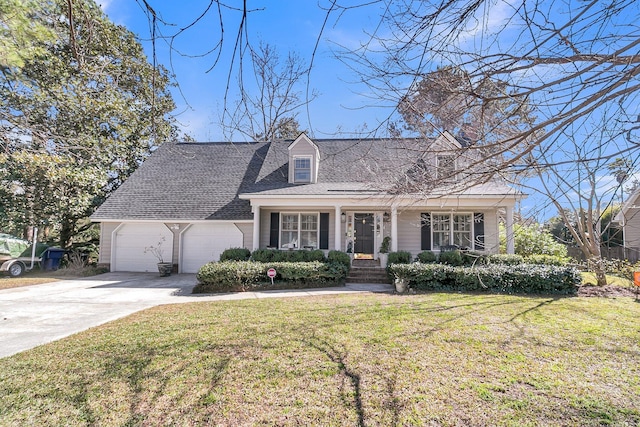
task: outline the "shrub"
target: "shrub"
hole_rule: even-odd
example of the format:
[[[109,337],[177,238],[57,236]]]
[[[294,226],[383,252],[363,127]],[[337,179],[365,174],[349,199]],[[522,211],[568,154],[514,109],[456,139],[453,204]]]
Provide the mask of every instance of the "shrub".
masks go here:
[[[246,261],[250,259],[252,253],[248,249],[244,248],[229,248],[224,251],[220,256],[220,261]]]
[[[343,284],[348,270],[344,265],[336,262],[325,263],[317,261],[304,263],[296,262],[279,262],[265,263],[250,261],[227,261],[204,264],[197,274],[198,285],[194,289],[194,293],[241,291],[251,291],[271,289],[322,287]],[[277,273],[273,286],[267,275],[268,268],[275,268]]]
[[[389,267],[389,271],[392,277],[396,279],[407,280],[412,288],[418,290],[443,290],[468,292],[473,291],[485,291],[511,293],[575,294],[581,282],[581,275],[575,268],[541,265],[485,265],[473,267],[460,266],[456,267],[442,264],[425,264],[415,263],[408,265],[395,264]]]
[[[439,262],[445,264],[453,266],[459,266],[463,264],[463,261],[461,253],[459,250],[441,252],[439,255]]]
[[[407,264],[411,263],[412,259],[411,253],[407,251],[396,251],[398,252],[393,252],[389,253],[388,258],[388,265],[393,264]]]
[[[537,254],[539,255],[532,255],[525,258],[524,262],[529,264],[546,265],[552,265],[561,266],[569,264],[570,259],[566,257],[555,256],[551,255]]]
[[[417,255],[417,260],[421,263],[435,263],[437,260],[437,256],[431,251],[426,250],[421,252]]]
[[[524,259],[521,255],[513,254],[493,254],[488,257],[489,263],[505,265],[518,265],[524,263]]]
[[[387,236],[385,237],[384,237],[380,247],[379,250],[380,253],[388,253],[390,249],[391,237]]]
[[[276,257],[280,251],[273,249],[258,249],[253,251],[251,258],[253,261],[260,262],[274,262]]]
[[[335,250],[331,250],[328,254],[328,263],[338,263],[344,265],[348,270],[351,265],[351,258],[347,253],[340,251]]]
[[[634,271],[640,271],[640,260],[634,264],[631,263],[627,260],[611,259],[607,259],[603,258],[601,262],[603,266],[606,273],[633,281],[633,275]]]
[[[257,262],[305,262],[318,261],[322,262],[325,261],[323,250],[316,250],[306,251],[308,250],[283,251],[275,249],[257,249],[251,255],[251,259]]]
[[[515,253],[519,255],[526,256],[541,254],[563,257],[567,257],[567,250],[566,246],[558,242],[552,234],[547,231],[541,230],[539,226],[535,225],[527,226],[519,224],[513,224],[514,235]],[[501,224],[500,231],[500,241],[501,251],[506,252],[506,233],[504,228]]]
[[[488,255],[484,253],[480,252],[472,251],[465,251],[461,253],[462,257],[463,265],[470,266],[487,264],[488,260]]]

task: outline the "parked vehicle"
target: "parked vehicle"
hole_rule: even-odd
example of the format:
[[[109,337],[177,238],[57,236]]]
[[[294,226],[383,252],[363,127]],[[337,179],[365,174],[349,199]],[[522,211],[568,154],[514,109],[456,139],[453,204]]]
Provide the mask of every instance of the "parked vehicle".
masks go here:
[[[36,242],[37,230],[35,228],[34,235],[33,244],[27,240],[6,234],[0,234],[0,272],[8,273],[10,276],[15,277],[22,275],[25,271],[29,271],[38,265],[43,269],[50,270],[54,270],[58,268],[60,260],[64,254],[64,250],[57,248],[53,248],[41,243]]]

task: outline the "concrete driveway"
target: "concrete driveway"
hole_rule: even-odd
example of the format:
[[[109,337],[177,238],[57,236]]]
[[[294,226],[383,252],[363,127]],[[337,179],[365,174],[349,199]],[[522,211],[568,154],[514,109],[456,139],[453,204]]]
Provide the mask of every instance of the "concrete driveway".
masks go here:
[[[303,290],[270,291],[207,295],[190,294],[196,283],[195,274],[184,274],[160,277],[155,273],[107,273],[97,276],[4,290],[0,290],[0,357],[6,357],[39,345],[44,344],[157,305],[189,302],[320,295],[325,294],[362,292],[392,292],[391,285],[365,284],[348,284],[344,287]]]

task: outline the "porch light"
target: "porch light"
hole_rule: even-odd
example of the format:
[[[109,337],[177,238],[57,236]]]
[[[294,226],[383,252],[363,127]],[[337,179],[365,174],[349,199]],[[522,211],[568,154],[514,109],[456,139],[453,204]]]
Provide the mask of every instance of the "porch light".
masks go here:
[[[388,212],[384,212],[383,217],[383,221],[385,222],[389,222],[390,220],[390,214]]]
[[[341,214],[341,221],[342,223],[346,223],[346,215],[343,211]]]

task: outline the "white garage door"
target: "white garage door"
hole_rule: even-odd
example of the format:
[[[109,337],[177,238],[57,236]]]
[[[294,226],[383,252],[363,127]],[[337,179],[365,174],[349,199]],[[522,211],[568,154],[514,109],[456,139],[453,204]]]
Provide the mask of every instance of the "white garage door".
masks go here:
[[[172,262],[173,234],[164,224],[152,223],[132,223],[121,226],[116,232],[113,243],[114,261],[111,271],[158,272],[157,267],[158,259],[150,252],[145,253],[145,248],[151,246],[156,247],[161,242],[161,248],[165,262]]]
[[[182,261],[181,272],[186,273],[196,273],[202,265],[212,261],[218,261],[221,253],[226,249],[243,246],[243,233],[234,225],[229,223],[221,224],[212,224],[201,223],[194,224],[183,233],[182,240]]]

